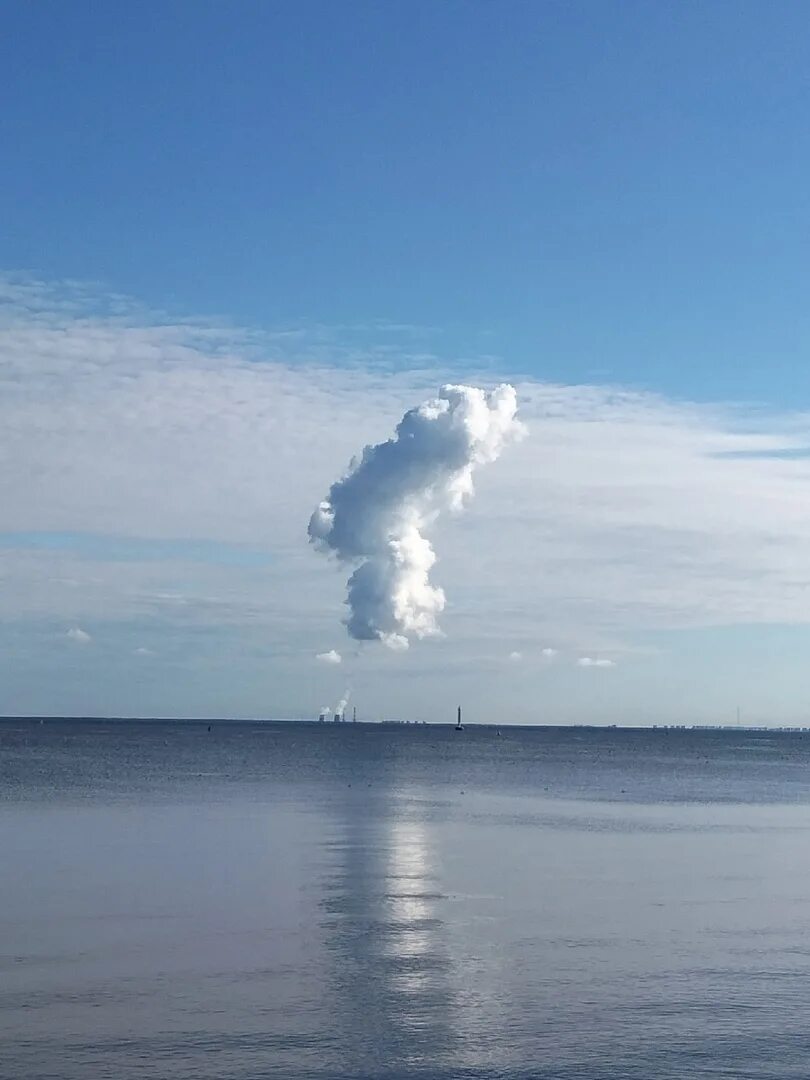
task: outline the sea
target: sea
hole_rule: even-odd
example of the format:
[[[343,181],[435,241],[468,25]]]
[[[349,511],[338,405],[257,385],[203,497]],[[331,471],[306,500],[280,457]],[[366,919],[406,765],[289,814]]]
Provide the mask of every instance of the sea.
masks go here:
[[[446,726],[46,719],[0,721],[0,1076],[5,1080],[362,1080],[480,1080],[682,1080],[699,1077],[803,1079],[810,1076],[810,733],[599,728]]]

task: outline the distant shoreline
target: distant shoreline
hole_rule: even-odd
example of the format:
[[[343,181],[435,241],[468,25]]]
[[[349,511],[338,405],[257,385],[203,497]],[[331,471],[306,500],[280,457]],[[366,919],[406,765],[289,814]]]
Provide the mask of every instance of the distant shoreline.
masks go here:
[[[200,725],[296,725],[329,729],[368,727],[391,729],[413,728],[454,729],[454,721],[396,720],[361,720],[336,723],[307,718],[217,717],[204,718],[196,717],[44,715],[0,715],[0,724],[13,723],[81,723],[110,724],[114,723]],[[668,725],[664,724],[632,725],[602,724],[516,724],[505,721],[494,723],[467,722],[466,726],[469,731],[502,729],[512,731],[525,730],[647,732],[659,734],[680,733],[733,733],[810,734],[810,726],[720,725],[699,724]]]

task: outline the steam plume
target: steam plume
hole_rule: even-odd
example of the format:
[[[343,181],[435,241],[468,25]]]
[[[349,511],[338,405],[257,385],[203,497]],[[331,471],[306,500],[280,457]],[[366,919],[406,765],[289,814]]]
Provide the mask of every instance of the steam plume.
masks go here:
[[[419,638],[440,634],[436,618],[445,606],[444,592],[427,577],[436,557],[424,531],[444,508],[459,510],[473,493],[472,475],[475,466],[496,460],[506,442],[523,431],[516,417],[516,391],[508,384],[488,392],[471,386],[443,386],[438,396],[407,412],[398,424],[394,438],[364,449],[361,458],[352,460],[348,474],[336,482],[309,520],[309,538],[319,550],[335,553],[342,562],[358,564],[348,581],[346,626],[351,637],[360,640],[378,640],[395,649],[407,649],[409,633]]]

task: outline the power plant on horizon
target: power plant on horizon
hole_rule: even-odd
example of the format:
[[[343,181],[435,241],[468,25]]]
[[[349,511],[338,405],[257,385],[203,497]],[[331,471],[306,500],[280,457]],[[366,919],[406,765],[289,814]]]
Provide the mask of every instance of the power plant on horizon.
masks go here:
[[[347,723],[345,706],[342,710],[337,711],[333,714],[332,721],[334,723]],[[319,714],[318,721],[320,723],[325,723],[327,720],[327,711],[325,710]],[[357,710],[355,705],[352,711],[352,723],[357,723]]]
[[[375,721],[370,721],[386,725],[426,725],[428,721],[422,720],[382,719]],[[348,723],[345,706],[337,708],[331,718],[331,722],[335,724]],[[324,724],[329,722],[329,709],[322,709],[318,716],[318,724]],[[464,727],[461,722],[461,706],[458,706],[456,731],[463,731]],[[356,724],[358,723],[356,706],[353,706],[352,711],[351,723]]]

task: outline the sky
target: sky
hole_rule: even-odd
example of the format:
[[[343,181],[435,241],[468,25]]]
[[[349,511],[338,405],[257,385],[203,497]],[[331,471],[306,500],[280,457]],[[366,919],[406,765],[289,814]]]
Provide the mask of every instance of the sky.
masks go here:
[[[93,4],[3,4],[0,200],[0,714],[308,716],[348,695],[361,716],[451,720],[461,700],[471,720],[525,723],[734,723],[810,724],[810,317],[807,245],[810,220],[810,11],[801,3],[480,3],[240,3]],[[401,652],[350,640],[343,625],[346,573],[307,544],[309,516],[363,446],[390,438],[404,411],[435,395],[443,382],[515,385],[526,435],[475,475],[475,496],[463,514],[443,514],[432,527],[433,581],[447,594],[440,635]]]

